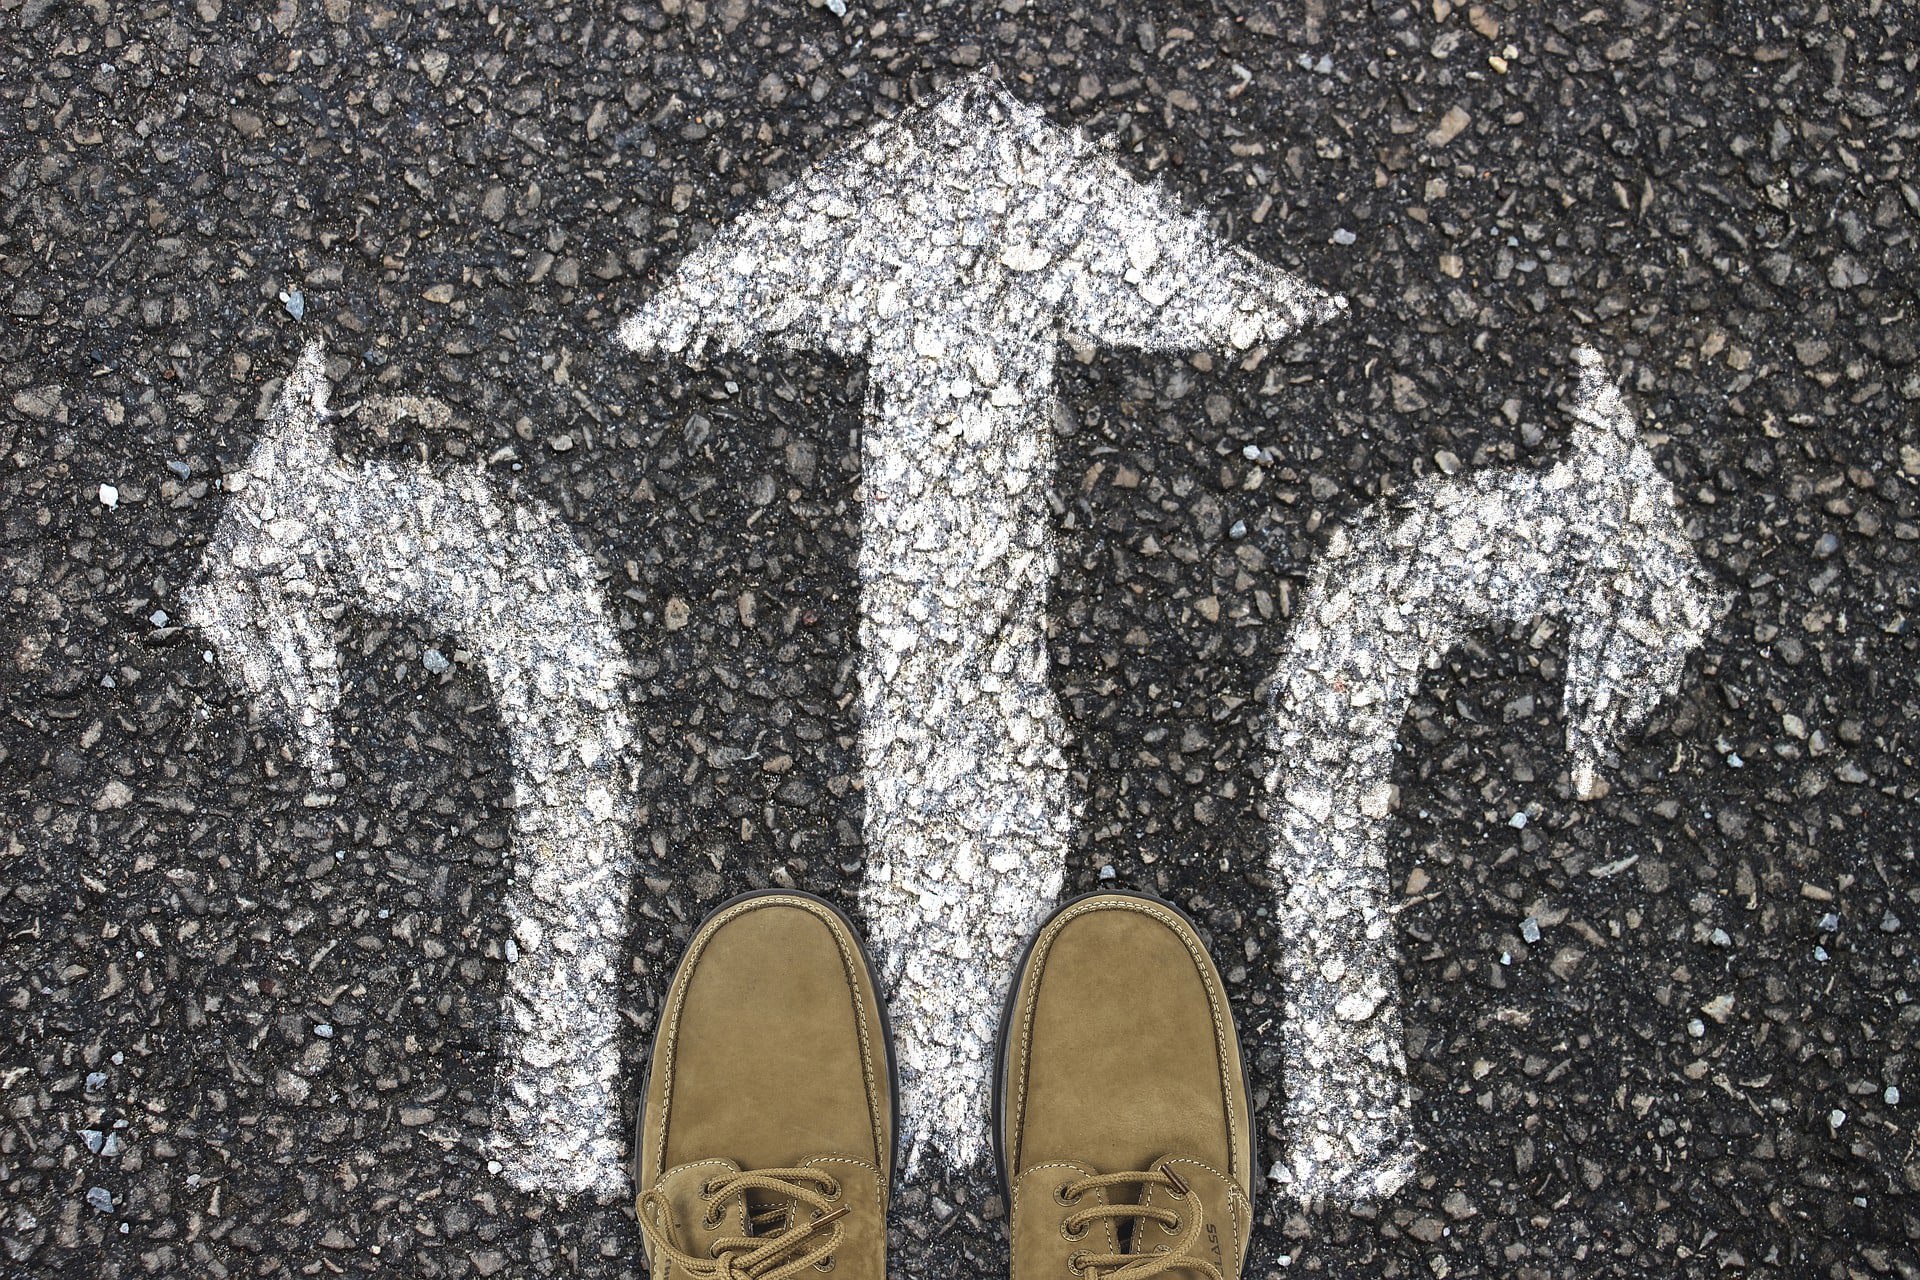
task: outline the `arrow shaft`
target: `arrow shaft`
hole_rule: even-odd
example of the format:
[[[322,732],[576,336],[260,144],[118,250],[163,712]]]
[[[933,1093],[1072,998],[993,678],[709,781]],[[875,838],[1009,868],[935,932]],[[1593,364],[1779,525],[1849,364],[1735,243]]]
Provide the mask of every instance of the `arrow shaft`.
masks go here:
[[[860,559],[860,666],[868,871],[861,900],[889,982],[905,1115],[915,1118],[914,1154],[929,1141],[961,1165],[981,1152],[994,1024],[1023,939],[1060,891],[1071,822],[1060,713],[1048,679],[1045,610],[1055,566],[1047,501],[1053,470],[1050,401],[1043,376],[1020,402],[996,405],[987,391],[957,396],[919,384],[876,386],[869,397],[862,458],[866,498]]]
[[[343,518],[328,522],[339,565],[351,566],[355,602],[376,614],[419,617],[459,637],[479,655],[491,686],[515,780],[513,864],[503,908],[510,939],[502,1015],[501,1078],[490,1144],[509,1181],[523,1190],[620,1194],[627,1182],[618,1136],[618,998],[631,870],[628,793],[616,775],[623,748],[633,737],[616,684],[626,666],[584,553],[540,507],[503,511],[477,476],[437,478],[418,469],[371,463],[355,480]]]
[[[542,508],[502,511],[477,476],[447,478],[374,464],[355,490],[381,509],[335,524],[342,564],[352,565],[361,607],[396,616],[418,616],[458,635],[479,654],[491,686],[515,776],[513,867],[503,907],[511,937],[502,1015],[501,1081],[490,1144],[511,1182],[525,1191],[620,1193],[627,1184],[618,1137],[618,997],[631,869],[628,835],[631,804],[616,774],[623,747],[633,736],[615,683],[626,666],[585,555]]]
[[[1279,921],[1286,991],[1283,1039],[1289,1167],[1296,1195],[1377,1199],[1390,1194],[1412,1176],[1415,1161],[1397,969],[1399,954],[1389,878],[1391,789],[1397,739],[1426,667],[1455,646],[1472,626],[1497,626],[1547,609],[1551,583],[1573,571],[1566,523],[1538,518],[1585,496],[1571,489],[1553,496],[1531,475],[1506,475],[1428,489],[1416,515],[1389,523],[1387,510],[1366,514],[1331,547],[1304,591],[1271,694],[1271,865],[1281,886]]]
[[[1450,647],[1455,635],[1452,620],[1425,614],[1428,625],[1395,633],[1379,627],[1381,614],[1366,605],[1391,588],[1389,568],[1378,558],[1364,557],[1349,575],[1323,566],[1305,594],[1274,691],[1275,715],[1270,738],[1271,866],[1281,886],[1278,920],[1285,993],[1283,1042],[1288,1163],[1297,1195],[1341,1194],[1373,1199],[1391,1193],[1413,1173],[1413,1151],[1388,873],[1388,800],[1396,739],[1428,653]],[[1431,582],[1422,582],[1422,604],[1432,600]],[[1331,603],[1343,595],[1350,605],[1342,612]]]

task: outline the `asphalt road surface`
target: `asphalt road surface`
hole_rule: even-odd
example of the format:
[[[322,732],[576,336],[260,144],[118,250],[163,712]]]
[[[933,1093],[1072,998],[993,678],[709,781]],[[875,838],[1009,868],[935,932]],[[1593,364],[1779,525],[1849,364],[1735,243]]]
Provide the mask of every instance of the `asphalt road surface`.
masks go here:
[[[305,344],[325,343],[335,406],[433,396],[451,415],[341,415],[333,432],[346,463],[483,470],[498,501],[544,504],[593,557],[627,663],[634,890],[620,967],[617,1104],[632,1116],[659,993],[691,925],[734,892],[798,884],[858,911],[864,867],[857,633],[864,363],[825,354],[634,356],[615,330],[724,224],[869,130],[980,72],[1206,213],[1219,237],[1350,301],[1343,317],[1228,356],[1073,349],[1057,363],[1051,534],[1060,562],[1045,627],[1075,820],[1064,890],[1132,885],[1182,905],[1211,937],[1237,1006],[1270,1164],[1286,1146],[1282,939],[1264,815],[1269,682],[1314,569],[1348,521],[1455,475],[1547,469],[1570,440],[1575,346],[1591,346],[1618,379],[1725,611],[1586,800],[1566,750],[1567,629],[1523,623],[1470,633],[1427,672],[1400,731],[1387,832],[1416,1173],[1391,1195],[1304,1198],[1268,1182],[1249,1276],[1920,1276],[1915,615],[1920,609],[1919,31],[1904,4],[1241,3],[1116,6],[1035,0],[879,9],[698,0],[534,6],[0,0],[0,1276],[638,1276],[644,1269],[629,1203],[519,1189],[490,1166],[512,929],[503,912],[515,844],[514,770],[484,663],[430,622],[346,605],[326,619],[341,647],[334,773],[318,788],[294,735],[266,719],[185,609],[232,486]],[[986,1168],[927,1157],[897,1191],[892,1266],[911,1278],[1000,1274],[1006,1210]]]

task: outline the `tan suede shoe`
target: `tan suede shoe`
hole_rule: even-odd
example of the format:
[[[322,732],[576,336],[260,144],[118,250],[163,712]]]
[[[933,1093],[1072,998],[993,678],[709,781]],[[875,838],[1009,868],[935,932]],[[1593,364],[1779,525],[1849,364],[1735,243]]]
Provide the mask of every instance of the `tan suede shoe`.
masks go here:
[[[1000,1071],[995,1097],[997,1153],[1011,1208],[1012,1280],[1142,1280],[1156,1276],[1237,1280],[1251,1230],[1255,1162],[1249,1093],[1224,984],[1190,922],[1174,908],[1151,898],[1108,892],[1069,901],[1039,928],[1015,981],[1001,1031]]]
[[[653,1280],[781,1280],[814,1271],[837,1271],[837,1280],[885,1280],[886,1221],[897,1123],[890,1039],[869,963],[849,922],[825,901],[799,892],[767,892],[725,903],[697,929],[663,1002],[636,1146],[637,1211]]]

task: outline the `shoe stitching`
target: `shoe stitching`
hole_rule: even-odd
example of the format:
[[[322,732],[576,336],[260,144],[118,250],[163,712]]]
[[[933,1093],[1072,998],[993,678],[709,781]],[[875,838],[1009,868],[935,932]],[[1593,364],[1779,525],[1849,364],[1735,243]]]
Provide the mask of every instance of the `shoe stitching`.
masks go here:
[[[654,1164],[664,1164],[675,1075],[674,1062],[682,1010],[693,972],[711,939],[721,928],[751,911],[774,906],[800,907],[827,926],[841,957],[843,974],[855,1011],[871,1130],[875,1143],[875,1165],[886,1164],[883,1136],[888,1126],[880,1107],[866,1010],[853,965],[862,958],[851,947],[843,924],[833,911],[807,898],[774,894],[755,897],[735,905],[706,922],[696,933],[678,969],[669,992],[670,1018],[659,1039],[659,1054],[663,1057],[660,1106],[661,1124]]]
[[[1231,1070],[1235,1060],[1227,1030],[1232,1026],[1230,1015],[1223,1026],[1221,999],[1209,977],[1213,965],[1205,950],[1192,935],[1189,922],[1148,900],[1125,897],[1102,897],[1069,908],[1049,924],[1035,945],[1022,978],[1021,1021],[1018,1045],[1020,1070],[1013,1117],[1014,1149],[1008,1175],[1017,1176],[1020,1149],[1023,1139],[1032,1024],[1040,984],[1053,944],[1067,923],[1097,910],[1130,909],[1162,922],[1178,937],[1194,961],[1207,996],[1214,1028],[1221,1087],[1228,1127],[1230,1164],[1238,1163],[1240,1135],[1236,1115],[1239,1106]]]

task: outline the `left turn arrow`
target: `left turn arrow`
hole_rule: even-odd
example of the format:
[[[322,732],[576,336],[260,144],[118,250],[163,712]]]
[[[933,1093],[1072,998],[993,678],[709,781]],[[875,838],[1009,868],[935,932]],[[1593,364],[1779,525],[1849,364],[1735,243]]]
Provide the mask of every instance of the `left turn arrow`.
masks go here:
[[[515,775],[514,860],[504,908],[511,930],[501,1054],[503,1081],[490,1145],[508,1179],[522,1190],[616,1195],[627,1187],[616,1103],[619,964],[626,935],[631,804],[622,765],[633,736],[621,689],[626,668],[588,555],[543,505],[500,502],[479,469],[443,473],[381,460],[349,466],[333,450],[322,349],[315,343],[286,378],[264,435],[226,486],[232,493],[205,558],[203,576],[186,594],[187,613],[268,719],[293,734],[302,760],[324,784],[335,777],[333,717],[342,698],[335,621],[350,607],[387,617],[417,618],[462,638],[488,676]]]

